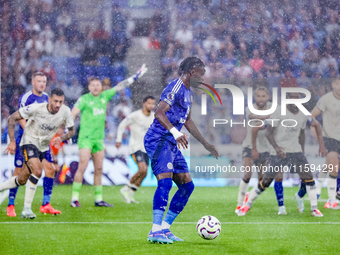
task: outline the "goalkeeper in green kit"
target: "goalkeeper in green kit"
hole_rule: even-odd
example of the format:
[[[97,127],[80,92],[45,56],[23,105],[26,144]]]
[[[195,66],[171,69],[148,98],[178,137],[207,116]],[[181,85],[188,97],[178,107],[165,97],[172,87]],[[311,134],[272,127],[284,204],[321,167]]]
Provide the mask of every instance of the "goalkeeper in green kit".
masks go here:
[[[101,180],[104,156],[104,133],[107,103],[115,94],[123,90],[139,78],[144,75],[147,70],[144,64],[137,72],[136,74],[117,84],[115,87],[105,91],[102,91],[102,84],[99,78],[90,78],[88,81],[88,88],[90,92],[80,97],[72,110],[72,115],[74,119],[81,112],[81,118],[78,142],[79,150],[79,163],[77,171],[75,175],[72,190],[72,194],[71,207],[80,207],[79,200],[79,194],[82,184],[83,176],[88,164],[91,154],[94,166],[95,206],[106,207],[110,207],[114,206],[103,201]]]

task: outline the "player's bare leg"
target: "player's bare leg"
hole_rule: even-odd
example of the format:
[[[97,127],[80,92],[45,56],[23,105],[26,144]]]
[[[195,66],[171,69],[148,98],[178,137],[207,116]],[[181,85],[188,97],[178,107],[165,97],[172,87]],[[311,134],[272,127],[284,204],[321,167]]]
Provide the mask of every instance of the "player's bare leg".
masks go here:
[[[124,199],[127,203],[131,203],[131,202],[135,203],[139,203],[138,201],[134,200],[133,196],[134,194],[138,189],[141,185],[142,182],[146,176],[148,167],[146,163],[144,162],[139,162],[137,163],[138,167],[138,172],[134,175],[133,176],[128,184],[123,187],[120,191],[124,198]]]
[[[245,201],[245,197],[248,190],[248,187],[250,179],[252,175],[252,171],[251,171],[253,163],[251,158],[250,157],[246,157],[244,158],[243,159],[243,165],[245,169],[249,169],[249,171],[246,171],[244,175],[243,180],[242,178],[239,185],[238,202],[237,207],[235,211],[235,213],[238,213]]]
[[[21,214],[22,218],[27,219],[32,219],[36,217],[36,215],[32,212],[31,207],[36,190],[38,181],[42,174],[42,165],[39,159],[37,158],[31,158],[26,162],[28,169],[31,173],[30,175],[28,171],[22,171],[20,175],[18,177],[18,181],[20,185],[23,185],[23,183],[26,183],[25,200],[24,204],[24,208]]]
[[[55,172],[59,169],[55,168],[55,167],[53,163],[51,163],[44,159],[42,162],[44,171],[45,171],[44,186],[44,192],[43,203],[41,207],[40,208],[40,212],[47,214],[51,214],[56,215],[61,213],[60,211],[53,208],[50,203],[50,199],[52,194],[54,178],[55,174]]]
[[[95,197],[95,206],[106,207],[113,207],[113,205],[111,204],[106,203],[103,199],[103,191],[101,183],[102,176],[103,170],[103,162],[105,155],[105,151],[103,150],[96,153],[92,154],[92,158],[94,165],[94,177]]]
[[[79,194],[82,184],[83,180],[83,176],[89,162],[91,154],[91,150],[82,148],[83,149],[79,149],[79,161],[78,168],[74,177],[74,180],[72,189],[72,193],[71,206],[74,207],[80,207],[79,200]]]
[[[325,204],[324,207],[325,208],[335,209],[339,209],[336,199],[336,194],[337,180],[339,168],[339,164],[338,153],[333,151],[332,151],[327,154],[326,163],[327,167],[328,165],[329,176],[327,180],[328,200]]]

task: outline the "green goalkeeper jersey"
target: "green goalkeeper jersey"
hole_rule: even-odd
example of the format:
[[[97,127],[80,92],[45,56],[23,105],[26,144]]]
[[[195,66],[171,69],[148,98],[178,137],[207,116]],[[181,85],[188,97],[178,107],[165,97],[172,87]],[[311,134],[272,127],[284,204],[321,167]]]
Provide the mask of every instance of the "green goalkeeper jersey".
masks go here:
[[[84,139],[88,139],[95,140],[104,139],[105,133],[105,124],[107,103],[116,93],[114,88],[102,92],[99,96],[95,97],[90,93],[85,94],[78,99],[75,105],[81,112],[81,116],[79,136],[79,140]]]

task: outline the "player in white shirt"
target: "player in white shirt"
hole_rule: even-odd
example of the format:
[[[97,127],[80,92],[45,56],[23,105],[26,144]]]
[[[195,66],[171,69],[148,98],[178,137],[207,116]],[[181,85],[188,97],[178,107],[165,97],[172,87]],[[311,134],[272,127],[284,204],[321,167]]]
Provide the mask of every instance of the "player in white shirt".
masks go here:
[[[45,154],[49,149],[49,145],[56,133],[59,127],[64,124],[69,129],[68,133],[53,140],[51,144],[58,146],[62,142],[74,136],[74,125],[72,116],[69,107],[63,105],[65,99],[63,91],[59,89],[53,89],[49,98],[49,103],[34,104],[21,108],[10,116],[8,120],[8,131],[10,142],[5,152],[7,153],[14,154],[16,149],[16,144],[14,134],[15,122],[24,119],[28,120],[20,143],[20,149],[24,158],[27,169],[23,169],[18,176],[14,176],[7,181],[0,184],[0,191],[10,189],[22,185],[26,185],[25,201],[24,208],[21,214],[22,218],[28,218],[32,219],[37,216],[32,212],[31,207],[39,178],[41,177],[43,166],[42,162],[46,161]]]
[[[304,147],[302,142],[300,142],[305,133],[306,123],[316,128],[319,145],[319,155],[324,156],[326,155],[326,149],[323,142],[321,126],[313,117],[304,115],[293,103],[286,106],[288,111],[286,115],[282,116],[280,107],[273,113],[267,123],[269,123],[267,127],[266,136],[272,146],[269,159],[267,165],[266,164],[267,169],[261,182],[251,190],[247,203],[242,207],[238,215],[243,216],[249,211],[256,198],[260,195],[268,188],[278,172],[285,166],[289,166],[291,173],[298,173],[301,179],[306,185],[307,192],[309,196],[311,205],[311,215],[317,217],[323,217],[322,213],[317,208],[317,200],[315,184],[312,173],[308,167],[308,162],[303,153],[304,151]],[[298,93],[289,93],[288,98],[292,99],[301,97]],[[288,119],[296,121],[284,121]]]
[[[243,165],[244,169],[250,169],[250,171],[246,171],[243,178],[241,179],[239,187],[238,200],[237,209],[236,207],[235,213],[238,213],[242,206],[246,202],[247,198],[246,194],[248,190],[248,186],[250,179],[252,175],[252,169],[253,163],[261,169],[262,165],[265,165],[267,160],[268,160],[269,154],[270,145],[268,141],[265,136],[265,130],[260,130],[256,139],[256,146],[257,147],[253,148],[252,143],[252,127],[247,125],[247,135],[245,139],[242,144],[243,149],[242,152],[242,157]],[[255,109],[260,110],[267,110],[271,108],[271,102],[269,102],[270,97],[269,92],[267,88],[263,86],[259,86],[254,93],[255,102],[253,105]],[[247,106],[246,111],[246,117],[247,121],[253,119],[251,125],[255,126],[260,124],[260,121],[255,121],[255,119],[264,120],[270,116],[259,116],[254,114],[250,112],[249,108]],[[262,171],[258,171],[258,178],[260,182],[262,179]],[[251,154],[256,153],[256,158]]]
[[[155,99],[151,96],[147,96],[143,101],[143,108],[139,110],[133,112],[129,115],[119,124],[118,129],[116,142],[116,146],[118,149],[121,145],[123,133],[127,126],[130,126],[130,131],[129,152],[134,160],[138,166],[138,172],[131,178],[130,182],[125,185],[120,191],[126,203],[132,203],[130,202],[139,203],[133,197],[134,194],[140,186],[147,174],[147,170],[149,165],[149,158],[145,151],[144,144],[144,138],[145,134],[152,123],[154,119]]]
[[[326,164],[327,166],[331,166],[333,167],[328,167],[327,172],[320,172],[319,177],[319,182],[317,188],[317,195],[320,196],[323,183],[323,181],[327,176],[329,171],[329,177],[327,181],[328,197],[328,201],[325,203],[324,208],[336,209],[340,208],[337,203],[336,198],[337,179],[339,167],[340,141],[340,78],[336,78],[332,83],[333,91],[330,92],[322,96],[318,101],[312,112],[313,119],[322,113],[323,125],[323,137],[326,149],[327,149]],[[340,199],[340,195],[338,192],[338,199]],[[312,134],[315,133],[313,129]]]

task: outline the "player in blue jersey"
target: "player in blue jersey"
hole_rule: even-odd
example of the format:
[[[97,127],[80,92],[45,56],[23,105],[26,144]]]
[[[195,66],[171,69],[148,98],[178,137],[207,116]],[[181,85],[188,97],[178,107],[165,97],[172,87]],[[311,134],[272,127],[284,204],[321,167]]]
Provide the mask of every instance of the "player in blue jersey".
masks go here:
[[[213,157],[218,158],[219,154],[215,147],[207,142],[199,132],[191,117],[191,95],[190,86],[198,86],[200,81],[203,81],[203,77],[205,73],[205,65],[199,58],[193,57],[188,57],[180,63],[179,71],[181,75],[180,78],[172,81],[166,86],[162,93],[159,103],[155,112],[155,117],[154,121],[148,130],[144,138],[144,145],[147,153],[151,161],[152,170],[158,181],[158,186],[155,193],[153,201],[153,224],[152,229],[148,236],[147,240],[154,243],[162,243],[167,244],[176,241],[184,241],[171,233],[170,226],[178,215],[184,208],[187,203],[190,196],[194,189],[194,185],[190,176],[187,164],[183,156],[178,147],[182,146],[185,150],[188,146],[188,137],[180,131],[183,126],[211,153]],[[168,203],[168,199],[169,193],[172,187],[173,180],[179,188],[173,197],[168,211],[163,221],[163,216]]]
[[[48,95],[45,91],[47,78],[43,73],[37,72],[32,75],[32,84],[33,88],[32,91],[27,92],[22,95],[19,100],[19,108],[25,107],[32,104],[39,103],[48,103]],[[44,213],[55,214],[60,214],[60,211],[54,209],[50,204],[50,200],[52,192],[55,172],[57,169],[54,168],[52,162],[52,157],[49,149],[45,155],[45,160],[43,160],[43,164],[45,173],[45,176],[43,184],[44,188],[44,193],[43,202],[40,211]],[[20,123],[18,136],[16,138],[16,148],[14,164],[15,164],[14,176],[19,175],[23,168],[28,167],[22,163],[24,163],[24,159],[20,151],[19,146],[23,133],[23,129],[27,123],[24,119],[18,122]],[[16,217],[15,208],[15,200],[18,188],[17,186],[16,188],[10,189],[9,196],[9,201],[7,209],[7,216],[12,217]]]

